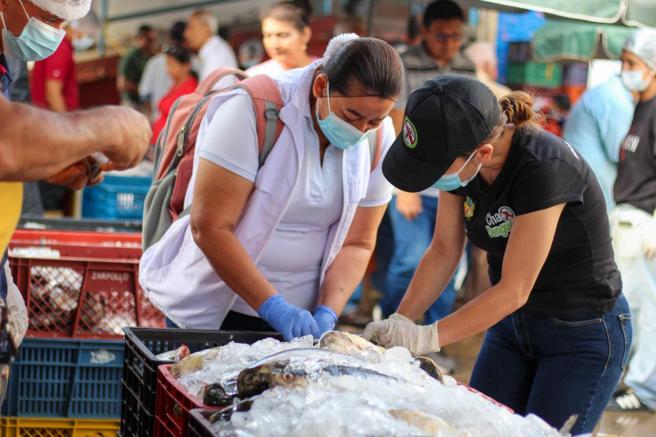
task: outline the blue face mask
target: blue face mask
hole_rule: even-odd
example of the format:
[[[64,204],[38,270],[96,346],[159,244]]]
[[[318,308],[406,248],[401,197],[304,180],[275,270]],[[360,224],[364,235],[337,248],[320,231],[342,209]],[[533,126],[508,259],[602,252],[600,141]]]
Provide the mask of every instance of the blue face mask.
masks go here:
[[[2,39],[3,51],[16,58],[26,61],[36,61],[44,59],[50,56],[59,46],[65,35],[64,29],[58,29],[29,16],[23,5],[22,1],[19,0],[27,18],[28,22],[21,33],[17,38],[7,29],[4,18],[4,14],[0,15],[3,24],[2,35]]]
[[[331,144],[343,150],[346,150],[355,146],[364,140],[367,136],[369,131],[362,132],[347,122],[338,117],[331,111],[329,91],[329,83],[327,86],[328,111],[328,115],[324,120],[320,119],[318,107],[318,102],[315,107],[315,113],[318,124],[322,132]]]
[[[457,172],[443,175],[432,187],[442,191],[453,191],[457,189],[465,186],[472,180],[476,177],[482,166],[482,164],[479,164],[474,174],[468,179],[463,181],[460,177],[460,172],[466,167],[469,162],[475,155],[474,152],[465,162],[462,166]]]

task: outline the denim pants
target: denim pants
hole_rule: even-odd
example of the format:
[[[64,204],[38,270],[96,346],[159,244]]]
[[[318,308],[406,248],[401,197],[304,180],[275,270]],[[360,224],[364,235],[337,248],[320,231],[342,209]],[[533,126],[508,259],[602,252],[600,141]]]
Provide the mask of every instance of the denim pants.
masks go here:
[[[624,380],[625,384],[633,389],[641,401],[651,408],[656,409],[656,260],[647,258],[644,253],[642,242],[644,232],[653,232],[653,216],[628,205],[618,205],[611,215],[611,226],[615,259],[622,276],[623,290],[629,303],[633,318],[634,338],[633,349]]]
[[[621,294],[612,310],[601,316],[570,320],[535,316],[520,310],[506,317],[488,331],[478,356],[471,378],[471,386],[523,415],[531,413],[540,417],[558,429],[573,415],[579,415],[572,431],[573,435],[588,433],[593,431],[620,379],[627,361],[632,339],[631,315],[626,299]]]
[[[383,289],[383,298],[379,301],[384,315],[388,316],[396,311],[401,300],[406,291],[420,261],[432,239],[434,232],[438,199],[433,197],[421,196],[423,211],[413,220],[408,220],[400,214],[396,207],[396,196],[392,200],[388,210],[393,231],[394,249],[387,272]],[[451,313],[456,297],[456,292],[452,278],[449,284],[436,302],[426,311],[424,323],[429,324],[441,319]]]

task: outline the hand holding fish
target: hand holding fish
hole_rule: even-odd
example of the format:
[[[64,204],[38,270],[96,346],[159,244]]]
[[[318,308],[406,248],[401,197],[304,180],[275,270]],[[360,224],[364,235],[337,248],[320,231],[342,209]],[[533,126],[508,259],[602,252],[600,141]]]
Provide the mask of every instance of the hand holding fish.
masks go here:
[[[418,325],[406,317],[397,313],[393,313],[388,319],[378,322],[369,323],[365,329],[363,336],[366,340],[371,341],[387,348],[397,346],[401,346],[406,348],[414,355],[422,355],[427,353],[440,351],[440,347],[438,341],[438,329],[437,322],[430,325]]]

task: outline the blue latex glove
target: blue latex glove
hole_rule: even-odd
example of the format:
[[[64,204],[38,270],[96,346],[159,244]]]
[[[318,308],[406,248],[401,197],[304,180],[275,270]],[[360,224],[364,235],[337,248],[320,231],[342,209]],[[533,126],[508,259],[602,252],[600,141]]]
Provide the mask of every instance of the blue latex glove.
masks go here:
[[[260,317],[266,321],[277,331],[282,334],[285,340],[289,341],[294,338],[312,334],[315,338],[319,336],[319,330],[316,322],[309,311],[301,309],[287,303],[281,295],[274,295],[267,299],[260,307],[257,312]]]
[[[334,311],[329,307],[325,305],[321,305],[316,308],[314,315],[314,318],[318,326],[319,331],[319,335],[323,335],[326,332],[332,331],[334,328],[338,317]]]

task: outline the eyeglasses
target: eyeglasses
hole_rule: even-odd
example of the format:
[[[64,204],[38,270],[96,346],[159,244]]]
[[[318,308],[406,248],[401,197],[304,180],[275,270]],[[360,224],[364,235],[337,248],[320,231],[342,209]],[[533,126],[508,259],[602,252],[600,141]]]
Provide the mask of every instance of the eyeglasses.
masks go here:
[[[437,34],[433,34],[432,37],[437,41],[442,43],[446,43],[450,41],[459,42],[457,41],[462,41],[464,35],[459,33],[452,34],[438,33]]]

